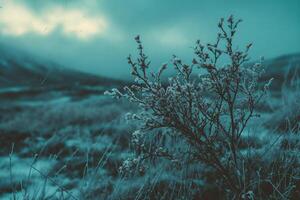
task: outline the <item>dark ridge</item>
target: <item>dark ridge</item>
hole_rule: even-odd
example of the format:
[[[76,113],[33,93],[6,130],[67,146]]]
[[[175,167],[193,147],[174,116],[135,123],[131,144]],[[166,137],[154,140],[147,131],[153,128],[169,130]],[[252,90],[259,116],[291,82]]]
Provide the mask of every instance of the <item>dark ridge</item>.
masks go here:
[[[55,86],[66,87],[76,87],[81,85],[90,86],[103,86],[118,85],[122,85],[125,83],[122,81],[109,78],[95,75],[64,67],[56,63],[38,58],[35,58],[27,53],[16,49],[13,49],[4,45],[0,44],[0,88],[25,86],[30,87],[51,87]]]
[[[272,78],[274,78],[270,88],[272,92],[273,91],[279,92],[283,89],[293,89],[293,90],[299,87],[300,87],[300,53],[296,53],[298,54],[293,54],[280,56],[273,59],[266,60],[263,64],[264,64],[265,68],[265,72],[262,78],[261,77],[261,81],[267,81],[271,79]]]

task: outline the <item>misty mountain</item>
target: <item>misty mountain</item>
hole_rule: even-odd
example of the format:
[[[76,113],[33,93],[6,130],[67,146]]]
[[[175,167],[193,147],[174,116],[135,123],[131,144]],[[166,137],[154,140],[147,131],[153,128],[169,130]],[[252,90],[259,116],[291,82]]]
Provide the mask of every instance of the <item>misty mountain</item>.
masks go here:
[[[81,86],[108,86],[115,85],[120,86],[123,82],[121,81],[95,75],[79,71],[61,66],[58,64],[44,59],[38,58],[20,50],[11,48],[1,44],[0,47],[0,88],[24,86],[33,87],[65,87],[65,88]],[[284,85],[289,88],[300,84],[295,81],[300,79],[300,54],[289,54],[291,55],[286,55],[264,61],[263,65],[265,66],[265,73],[262,78],[262,81],[267,81],[272,78],[274,78],[273,82],[271,86],[271,90],[280,91]]]
[[[0,45],[0,87],[11,87],[24,86],[35,87],[64,86],[88,85],[92,86],[99,85],[104,86],[120,84],[122,82],[112,79],[90,74],[72,69],[63,67],[56,63],[32,56],[25,52],[15,49],[10,48],[4,45]]]
[[[265,68],[265,72],[262,78],[263,82],[269,80],[273,78],[272,84],[270,88],[270,89],[275,91],[279,91],[282,89],[295,89],[300,87],[300,53],[296,54],[285,55],[272,59],[266,60],[263,64]]]

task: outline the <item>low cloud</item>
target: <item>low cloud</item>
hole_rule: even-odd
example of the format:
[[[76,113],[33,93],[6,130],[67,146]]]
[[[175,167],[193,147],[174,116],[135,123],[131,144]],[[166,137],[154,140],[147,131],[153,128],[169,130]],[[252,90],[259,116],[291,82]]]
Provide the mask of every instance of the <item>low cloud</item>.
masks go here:
[[[181,47],[183,47],[188,45],[190,41],[189,40],[188,34],[187,34],[182,31],[177,27],[172,27],[174,28],[164,28],[156,29],[151,32],[150,33],[150,38],[152,38],[156,41],[157,41],[159,45],[164,46],[168,48]]]
[[[40,35],[47,35],[58,29],[66,36],[73,36],[79,39],[83,39],[83,40],[91,38],[91,37],[103,35],[107,29],[108,24],[106,19],[102,16],[91,16],[87,15],[84,11],[78,9],[64,8],[60,6],[52,7],[40,13],[36,13],[26,6],[21,4],[14,1],[10,1],[3,5],[0,13],[0,31],[4,34],[15,36],[19,36],[32,33]]]

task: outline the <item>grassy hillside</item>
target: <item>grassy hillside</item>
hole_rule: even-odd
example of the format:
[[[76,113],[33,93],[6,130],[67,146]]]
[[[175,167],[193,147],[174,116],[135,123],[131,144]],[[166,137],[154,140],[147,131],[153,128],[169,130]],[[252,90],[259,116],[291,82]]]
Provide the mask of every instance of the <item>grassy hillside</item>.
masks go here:
[[[2,87],[0,97],[0,199],[108,199],[222,199],[224,196],[214,184],[214,179],[216,175],[212,169],[197,165],[187,165],[184,169],[168,162],[161,162],[153,163],[133,177],[124,177],[119,174],[119,168],[123,160],[129,157],[132,153],[130,140],[131,134],[135,129],[135,124],[127,122],[124,117],[125,113],[136,111],[136,107],[124,101],[111,99],[102,95],[105,90],[114,86],[100,85],[92,86],[83,82],[96,80],[101,83],[98,78],[93,79],[90,75],[85,76],[75,73],[53,71],[52,77],[69,78],[72,83],[78,79],[83,81],[77,87],[62,86],[38,88],[30,87]],[[238,147],[242,150],[263,151],[269,152],[265,156],[270,158],[284,152],[299,154],[300,146],[300,137],[296,133],[299,129],[300,114],[299,95],[299,82],[293,79],[291,74],[299,74],[299,55],[292,55],[278,58],[267,62],[267,78],[275,76],[275,85],[272,91],[280,91],[280,95],[274,95],[261,105],[260,110],[261,117],[252,123],[246,131],[247,143],[243,143]],[[1,67],[1,72],[8,76],[2,76],[2,84],[4,79],[14,80],[12,76],[18,77]],[[266,183],[264,191],[270,192],[270,186]],[[297,163],[290,161],[291,165],[286,168],[296,167]],[[185,144],[178,143],[169,145],[175,145],[179,147]],[[283,170],[270,165],[273,170]],[[295,186],[300,192],[300,182]],[[267,151],[271,146],[276,148],[271,151]],[[295,199],[299,198],[299,194],[295,192]],[[40,80],[40,75],[37,79],[33,78],[34,82]],[[15,69],[19,68],[18,64],[14,64]],[[53,82],[57,83],[55,79],[50,78]]]

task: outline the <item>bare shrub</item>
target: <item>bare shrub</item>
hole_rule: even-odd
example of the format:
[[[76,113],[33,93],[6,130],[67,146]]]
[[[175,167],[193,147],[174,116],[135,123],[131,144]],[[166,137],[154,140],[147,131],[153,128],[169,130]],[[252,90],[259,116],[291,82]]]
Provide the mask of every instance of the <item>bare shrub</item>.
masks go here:
[[[231,15],[227,20],[221,19],[218,25],[219,30],[216,43],[203,45],[198,39],[194,48],[194,58],[190,64],[185,64],[178,56],[173,56],[171,62],[176,72],[176,76],[170,77],[166,83],[162,75],[169,65],[164,63],[157,73],[149,72],[150,63],[139,36],[135,37],[138,47],[138,56],[136,60],[129,56],[128,61],[131,67],[131,74],[136,79],[133,85],[125,87],[123,92],[115,89],[105,93],[116,98],[126,98],[140,106],[141,112],[134,114],[128,114],[127,117],[138,121],[140,125],[139,130],[135,131],[132,136],[137,157],[127,159],[120,168],[122,172],[130,172],[139,173],[144,171],[143,164],[147,160],[153,160],[160,158],[171,160],[174,164],[179,166],[195,163],[203,164],[213,169],[216,174],[216,182],[227,195],[228,199],[289,198],[293,188],[292,184],[283,185],[282,180],[274,177],[280,177],[289,173],[288,183],[292,183],[294,170],[286,172],[284,166],[291,162],[289,156],[279,162],[273,160],[269,162],[264,160],[258,152],[242,151],[239,148],[243,134],[250,120],[259,116],[255,111],[256,106],[263,100],[267,93],[271,80],[262,86],[257,83],[263,72],[262,62],[244,68],[245,63],[249,61],[248,52],[252,44],[247,45],[242,51],[232,44],[241,20],[235,20]],[[269,193],[263,192],[263,186],[271,188]],[[183,141],[186,145],[177,146],[175,141]],[[167,140],[172,143],[174,145],[166,145]]]

